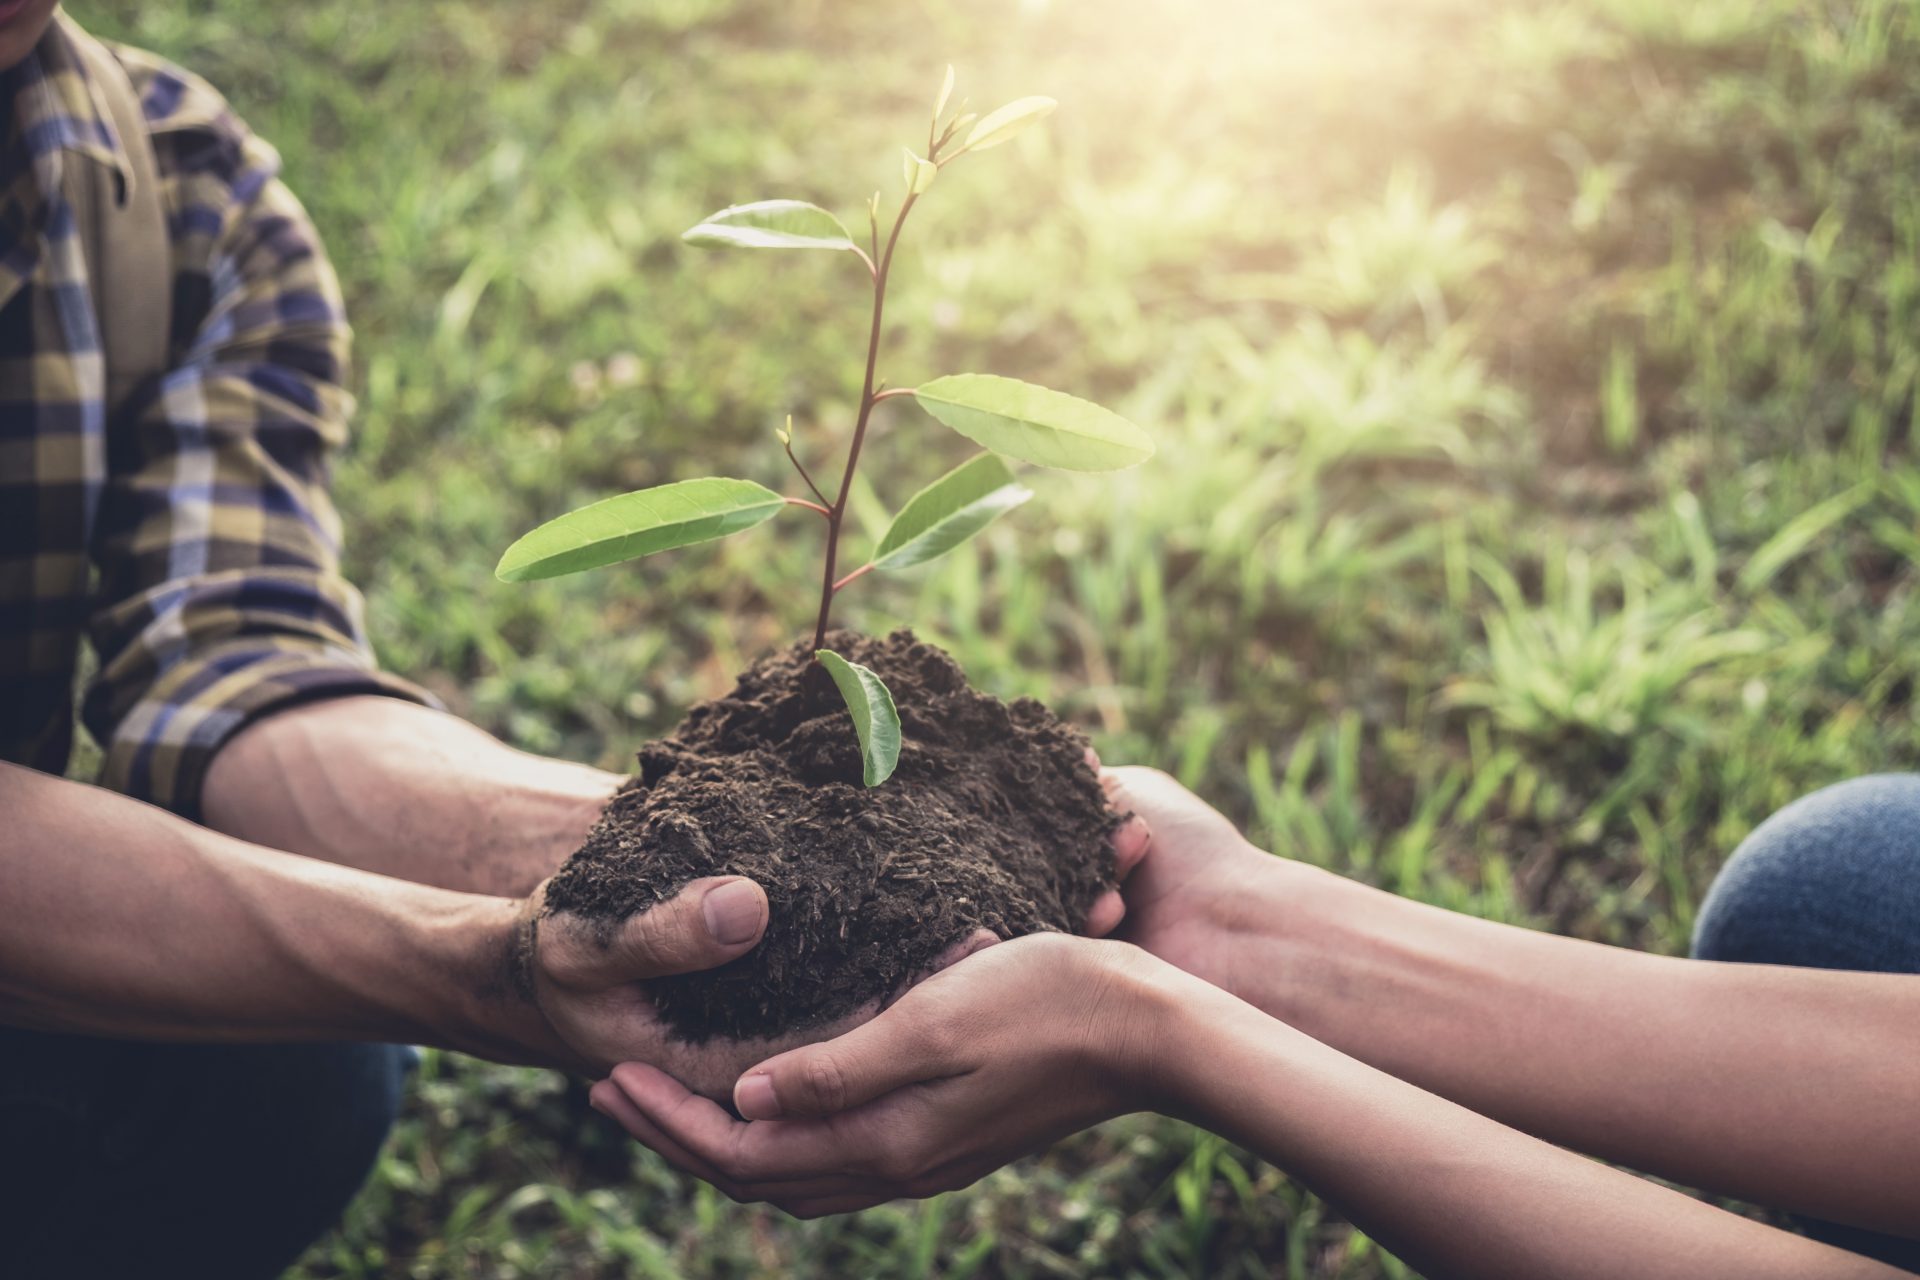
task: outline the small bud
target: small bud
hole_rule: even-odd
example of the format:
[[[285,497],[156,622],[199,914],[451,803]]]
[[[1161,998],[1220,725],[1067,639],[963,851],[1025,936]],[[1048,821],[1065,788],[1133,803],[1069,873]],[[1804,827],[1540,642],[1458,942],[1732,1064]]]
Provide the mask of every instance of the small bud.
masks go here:
[[[919,195],[930,189],[938,175],[939,167],[936,163],[920,158],[911,149],[903,150],[903,179],[909,195]]]
[[[784,446],[790,445],[792,437],[792,414],[787,414],[784,427],[776,428],[776,436]]]

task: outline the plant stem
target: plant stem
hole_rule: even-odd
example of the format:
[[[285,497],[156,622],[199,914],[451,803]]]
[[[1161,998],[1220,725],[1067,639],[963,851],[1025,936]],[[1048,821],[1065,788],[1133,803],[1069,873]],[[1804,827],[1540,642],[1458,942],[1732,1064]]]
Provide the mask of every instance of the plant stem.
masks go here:
[[[869,572],[876,566],[870,562],[852,571],[834,583],[833,589],[836,593],[849,584]]]
[[[873,408],[876,403],[875,380],[887,286],[892,259],[904,224],[918,197],[910,193],[903,201],[874,274],[874,298],[861,403],[838,494],[828,513],[828,535],[819,609],[814,636],[813,649],[824,647],[836,585],[838,543],[855,471]]]
[[[783,500],[786,504],[801,507],[818,513],[823,516],[830,517],[830,509],[824,505],[787,495]]]
[[[821,504],[823,513],[828,500],[794,452],[790,434],[784,442],[785,452],[793,466]]]

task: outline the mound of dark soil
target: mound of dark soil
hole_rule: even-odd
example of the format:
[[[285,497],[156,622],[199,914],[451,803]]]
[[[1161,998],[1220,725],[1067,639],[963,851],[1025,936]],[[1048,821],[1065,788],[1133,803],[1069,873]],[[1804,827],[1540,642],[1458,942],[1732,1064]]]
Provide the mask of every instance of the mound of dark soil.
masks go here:
[[[1114,824],[1080,734],[1031,698],[1008,703],[972,690],[951,657],[902,629],[881,642],[844,631],[831,635],[827,646],[878,673],[895,696],[905,743],[895,775],[880,788],[864,788],[859,745],[845,703],[803,644],[755,663],[728,697],[695,706],[675,734],[640,751],[640,771],[612,800],[594,831],[549,884],[547,906],[613,924],[677,893],[690,880],[717,874],[749,875],[766,889],[771,919],[760,946],[721,969],[654,981],[649,989],[666,1024],[691,1041],[758,1038],[825,1024],[890,994],[980,927],[1005,938],[1045,930],[1078,931],[1094,901],[1115,883],[1110,837]]]

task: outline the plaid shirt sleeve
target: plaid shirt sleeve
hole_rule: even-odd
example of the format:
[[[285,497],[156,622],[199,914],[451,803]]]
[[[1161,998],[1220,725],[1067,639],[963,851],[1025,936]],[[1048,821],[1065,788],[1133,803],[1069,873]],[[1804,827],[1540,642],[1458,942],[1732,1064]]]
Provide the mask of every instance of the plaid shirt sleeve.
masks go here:
[[[101,589],[89,629],[101,663],[82,712],[104,752],[103,783],[194,817],[209,764],[224,742],[251,721],[296,702],[368,692],[431,703],[420,689],[377,671],[363,630],[361,597],[339,572],[340,528],[328,494],[328,454],[343,443],[351,399],[345,388],[349,340],[338,284],[305,211],[278,178],[278,156],[238,122],[209,88],[163,64],[128,69],[142,85],[175,230],[174,364],[149,405],[113,429],[93,551]],[[194,94],[211,127],[166,131]]]

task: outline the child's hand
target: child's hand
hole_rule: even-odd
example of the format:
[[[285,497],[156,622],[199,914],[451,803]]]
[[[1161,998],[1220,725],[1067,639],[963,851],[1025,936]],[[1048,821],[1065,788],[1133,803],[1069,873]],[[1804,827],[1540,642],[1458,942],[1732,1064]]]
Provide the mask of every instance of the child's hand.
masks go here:
[[[593,1104],[681,1169],[709,1181],[737,1200],[765,1200],[801,1218],[850,1212],[895,1198],[928,1196],[966,1185],[1007,1162],[1108,1117],[1154,1105],[1156,1076],[1169,1022],[1189,978],[1132,946],[1046,933],[984,948],[912,989],[878,1017],[839,1038],[780,1054],[741,1076],[733,1096],[744,1122],[650,1066],[626,1063],[593,1089]]]

